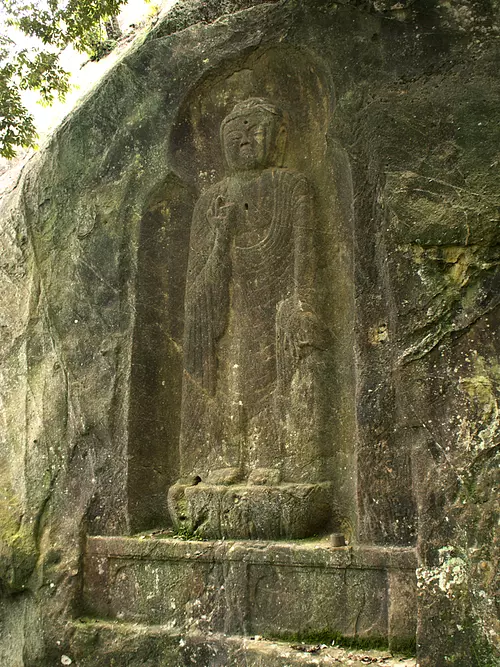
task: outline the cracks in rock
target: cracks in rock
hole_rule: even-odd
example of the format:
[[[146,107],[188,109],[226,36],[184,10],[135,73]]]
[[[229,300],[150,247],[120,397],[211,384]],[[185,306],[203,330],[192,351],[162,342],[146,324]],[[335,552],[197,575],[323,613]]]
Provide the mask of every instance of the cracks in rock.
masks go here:
[[[39,363],[44,364],[53,355],[57,361],[58,367],[62,375],[64,386],[63,391],[65,403],[65,422],[76,421],[75,416],[78,412],[77,407],[72,404],[69,374],[62,350],[61,337],[51,316],[44,285],[43,276],[32,226],[29,222],[31,217],[28,208],[26,191],[23,191],[21,198],[21,207],[26,224],[32,259],[31,278],[32,287],[29,308],[29,319],[26,326],[25,339],[42,342],[46,336],[49,342],[49,350],[45,349]],[[38,562],[41,555],[41,543],[51,500],[65,463],[61,456],[51,462],[50,443],[46,443],[47,470],[51,477],[44,484],[43,496],[37,500],[27,498],[28,505],[36,504],[30,508],[34,515],[32,533],[36,548]],[[30,430],[29,415],[30,408],[37,410],[37,398],[40,398],[40,393],[33,384],[30,371],[33,361],[28,350],[27,363],[28,367],[25,421],[24,467],[26,471],[31,470],[30,457],[33,453],[31,443],[27,442]],[[46,426],[43,412],[38,411],[38,421],[44,427]],[[40,319],[43,323],[43,332],[36,332]],[[42,374],[46,379],[46,369],[42,368]],[[30,482],[25,480],[26,485]]]
[[[500,295],[492,300],[489,306],[464,324],[459,326],[454,322],[443,323],[439,322],[425,337],[405,350],[399,357],[396,362],[396,367],[405,366],[410,363],[423,358],[431,352],[449,335],[454,342],[468,333],[482,318],[488,315],[500,305]],[[444,289],[434,296],[431,301],[444,293]],[[433,322],[429,322],[427,327],[432,326]]]
[[[362,591],[362,600],[361,605],[357,612],[354,624],[354,635],[356,638],[359,634],[359,624],[361,616],[366,605],[366,594],[364,588]]]
[[[85,261],[81,256],[78,260],[83,264],[97,277],[99,281],[103,283],[112,291],[117,295],[119,295],[119,290],[118,290],[106,280],[102,276],[93,265]],[[82,280],[82,285],[84,282]]]
[[[491,445],[486,449],[480,452],[475,457],[472,462],[470,472],[473,477],[478,475],[478,468],[486,463],[492,459],[498,454],[500,453],[500,441]]]
[[[465,480],[457,468],[453,463],[449,455],[448,455],[446,447],[442,444],[425,421],[417,413],[415,409],[412,405],[408,405],[409,408],[415,420],[431,438],[432,442],[440,453],[447,465],[461,485],[463,485]],[[431,449],[431,454],[434,460],[436,459]],[[429,445],[426,446],[430,449]]]
[[[461,195],[462,193],[486,199],[495,205],[498,205],[499,199],[498,195],[495,197],[484,192],[476,192],[467,188],[459,186],[444,180],[432,177],[416,172],[409,172],[406,170],[392,170],[390,171],[386,171],[386,174],[399,176],[404,175],[420,178],[430,183],[435,183],[444,186],[453,190]],[[439,193],[430,191],[430,194],[439,195]]]
[[[243,13],[253,10],[257,7],[263,7],[269,10],[276,7],[280,8],[286,6],[288,0],[269,0],[266,2],[256,0],[248,6],[238,8],[236,1],[233,8],[228,7],[226,13],[216,14],[221,5],[216,3],[216,10],[212,12],[208,2],[198,2],[195,6],[190,8],[191,3],[181,2],[173,7],[165,17],[150,34],[147,38],[149,42],[170,37],[191,29],[208,27]]]
[[[450,333],[453,340],[456,341],[464,335],[482,318],[494,311],[500,304],[500,296],[495,299],[493,304],[489,308],[482,312],[470,322],[462,327],[458,328],[452,329]]]
[[[423,339],[411,346],[400,355],[395,364],[396,367],[403,367],[422,358],[431,352],[436,347],[437,347],[449,332],[449,328],[443,331],[440,325],[438,325],[437,332],[437,339],[435,333],[432,332],[426,335]]]

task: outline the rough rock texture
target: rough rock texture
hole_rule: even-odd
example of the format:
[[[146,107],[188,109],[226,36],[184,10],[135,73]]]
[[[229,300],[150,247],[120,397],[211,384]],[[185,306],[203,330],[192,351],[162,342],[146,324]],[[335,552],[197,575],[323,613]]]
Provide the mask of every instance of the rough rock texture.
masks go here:
[[[351,543],[419,547],[417,648],[420,667],[491,667],[500,664],[498,590],[499,321],[500,173],[499,7],[493,0],[428,0],[235,2],[181,2],[65,121],[12,190],[4,194],[0,217],[0,411],[3,427],[0,432],[0,664],[12,667],[55,667],[69,648],[80,603],[82,546],[86,534],[120,535],[168,524],[167,488],[178,478],[184,288],[192,213],[198,194],[223,177],[217,126],[236,101],[255,95],[271,98],[295,113],[297,156],[293,166],[315,184],[319,214],[337,221],[326,239],[323,282],[335,285],[335,298],[323,306],[336,312],[331,332],[336,345],[329,399],[335,407],[331,424],[336,512]],[[161,665],[140,641],[127,636],[128,657],[115,657],[93,638],[81,654],[81,665],[103,650],[101,664]],[[197,657],[199,665],[221,664]]]
[[[415,660],[411,658],[393,657],[388,651],[366,650],[349,650],[330,647],[320,643],[266,641],[258,636],[243,639],[214,633],[207,644],[206,636],[197,634],[169,637],[162,626],[145,627],[138,624],[88,622],[75,624],[70,642],[66,650],[72,654],[80,667],[99,667],[103,664],[119,667],[127,667],[131,664],[139,664],[143,667],[163,667],[201,665],[220,667],[243,664],[247,667],[312,667],[316,665],[348,665],[358,667],[368,664],[381,665],[385,667],[415,667]],[[106,662],[96,662],[96,654],[102,657]]]
[[[332,549],[328,540],[293,543],[253,541],[225,541],[205,542],[142,538],[91,537],[88,541],[84,566],[83,612],[85,616],[163,626],[180,635],[224,633],[235,636],[300,637],[322,636],[328,644],[341,637],[371,645],[384,643],[392,652],[413,646],[416,627],[416,557],[412,548],[348,547]]]

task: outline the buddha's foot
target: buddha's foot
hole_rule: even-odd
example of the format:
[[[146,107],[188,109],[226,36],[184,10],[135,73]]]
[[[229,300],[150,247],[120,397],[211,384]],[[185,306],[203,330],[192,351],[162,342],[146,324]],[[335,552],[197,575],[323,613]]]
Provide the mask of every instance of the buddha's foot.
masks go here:
[[[234,467],[230,467],[228,468],[222,468],[211,471],[204,482],[211,485],[232,485],[242,480],[242,472],[240,468]]]
[[[271,477],[280,471],[256,468],[246,483],[231,483],[227,481],[235,478],[228,474],[224,475],[225,483],[201,483],[189,486],[178,483],[170,488],[168,496],[169,507],[174,526],[178,529],[182,528],[202,539],[299,539],[332,532],[333,509],[331,501],[332,493],[332,484],[328,482],[312,483],[271,483]]]
[[[278,485],[281,479],[281,474],[279,470],[271,468],[255,468],[250,474],[248,478],[248,485]]]

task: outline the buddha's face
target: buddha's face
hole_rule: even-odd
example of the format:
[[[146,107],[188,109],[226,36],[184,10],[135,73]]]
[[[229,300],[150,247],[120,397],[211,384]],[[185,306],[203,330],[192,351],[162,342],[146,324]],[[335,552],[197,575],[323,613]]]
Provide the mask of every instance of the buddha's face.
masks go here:
[[[274,163],[277,142],[281,127],[279,119],[273,114],[263,110],[253,110],[246,114],[242,115],[227,122],[223,129],[223,146],[226,160],[230,171],[243,171],[266,168]]]

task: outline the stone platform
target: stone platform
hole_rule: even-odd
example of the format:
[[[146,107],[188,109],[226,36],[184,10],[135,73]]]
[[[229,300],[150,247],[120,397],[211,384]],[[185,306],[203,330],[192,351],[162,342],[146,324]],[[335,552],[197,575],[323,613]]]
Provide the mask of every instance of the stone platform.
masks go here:
[[[64,656],[80,667],[176,667],[197,665],[201,667],[300,667],[348,665],[352,667],[363,667],[367,664],[378,665],[382,667],[415,667],[416,659],[391,656],[389,651],[344,649],[320,644],[305,644],[294,642],[267,641],[258,637],[243,638],[214,634],[209,638],[195,633],[182,635],[174,634],[162,626],[150,626],[113,622],[91,621],[75,621],[70,642],[60,648],[54,664],[60,664],[60,659]]]
[[[83,615],[149,626],[159,625],[173,635],[194,634],[207,637],[214,633],[246,637],[258,635],[269,638],[299,637],[305,640],[316,635],[335,637],[340,636],[381,641],[394,651],[415,641],[416,580],[415,576],[416,560],[414,550],[409,548],[351,547],[331,547],[326,540],[293,542],[237,541],[217,541],[209,542],[141,537],[89,537],[87,543],[84,572]]]

